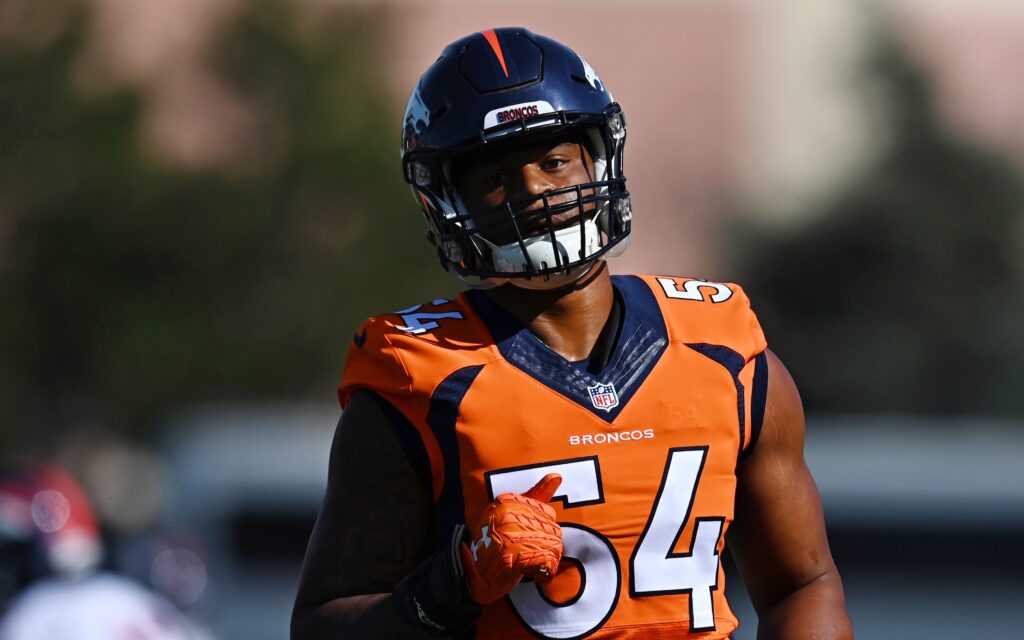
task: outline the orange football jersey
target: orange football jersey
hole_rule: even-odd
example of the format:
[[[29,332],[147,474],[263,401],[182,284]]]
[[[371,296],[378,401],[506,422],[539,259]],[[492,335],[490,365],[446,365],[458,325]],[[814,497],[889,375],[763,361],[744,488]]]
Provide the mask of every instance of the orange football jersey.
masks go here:
[[[733,513],[737,461],[756,438],[765,399],[765,339],[740,287],[688,278],[617,276],[612,280],[622,303],[621,328],[608,364],[596,375],[583,364],[565,361],[479,291],[371,318],[360,328],[348,355],[339,394],[343,406],[358,389],[371,389],[392,404],[415,429],[435,501],[435,543],[440,549],[456,524],[471,521],[497,494],[524,491],[549,472],[558,472],[564,479],[552,501],[563,529],[564,559],[553,581],[544,587],[525,580],[510,595],[484,608],[474,630],[478,638],[727,638],[738,624],[726,601],[720,555]]]

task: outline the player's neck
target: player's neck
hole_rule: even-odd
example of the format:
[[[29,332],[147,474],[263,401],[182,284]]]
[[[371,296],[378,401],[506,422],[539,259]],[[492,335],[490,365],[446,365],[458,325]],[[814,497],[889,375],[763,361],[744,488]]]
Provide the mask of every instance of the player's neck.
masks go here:
[[[554,351],[570,361],[584,360],[589,356],[609,316],[614,299],[614,292],[609,271],[605,262],[599,261],[588,273],[570,286],[551,291],[529,290],[509,285],[486,291],[487,295],[495,302],[524,325]]]

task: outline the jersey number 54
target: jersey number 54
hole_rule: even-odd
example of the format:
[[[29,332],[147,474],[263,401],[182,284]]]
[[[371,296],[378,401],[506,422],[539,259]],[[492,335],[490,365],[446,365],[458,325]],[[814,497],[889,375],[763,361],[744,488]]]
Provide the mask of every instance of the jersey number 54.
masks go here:
[[[688,553],[674,553],[677,542],[690,517],[697,488],[707,455],[707,446],[669,449],[661,484],[648,519],[629,560],[629,593],[633,598],[689,593],[691,630],[713,630],[715,626],[713,591],[717,589],[719,563],[718,544],[724,525],[724,517],[696,518]],[[622,573],[618,556],[612,543],[600,532],[580,524],[560,522],[563,532],[563,556],[576,561],[582,574],[580,592],[566,602],[554,602],[543,593],[535,582],[523,582],[508,595],[513,609],[524,624],[540,637],[561,639],[585,637],[601,627],[613,613],[622,589]],[[487,472],[484,477],[491,497],[507,492],[523,493],[549,472],[560,473],[564,479],[552,500],[561,501],[567,511],[605,502],[598,456]]]

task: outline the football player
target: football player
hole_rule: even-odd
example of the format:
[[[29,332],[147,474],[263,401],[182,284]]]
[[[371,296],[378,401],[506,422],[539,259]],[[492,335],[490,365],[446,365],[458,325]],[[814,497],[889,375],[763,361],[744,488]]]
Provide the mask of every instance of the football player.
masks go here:
[[[758,614],[758,638],[851,638],[841,581],[827,544],[819,496],[803,459],[803,414],[797,390],[782,364],[770,351],[741,288],[682,276],[610,276],[605,260],[625,249],[633,215],[623,173],[624,114],[594,69],[567,46],[517,27],[478,32],[448,46],[421,78],[406,111],[402,150],[404,174],[426,219],[427,235],[445,268],[469,287],[465,293],[370,318],[355,334],[338,393],[344,409],[332,449],[326,495],[307,553],[292,622],[293,639],[377,637],[578,638],[728,638],[739,624],[726,601],[720,556],[728,540]]]
[[[83,490],[71,476],[55,465],[36,462],[0,464],[0,640],[198,640],[208,638],[208,633],[195,627],[167,600],[133,581],[119,575],[99,570],[104,550],[97,521]]]

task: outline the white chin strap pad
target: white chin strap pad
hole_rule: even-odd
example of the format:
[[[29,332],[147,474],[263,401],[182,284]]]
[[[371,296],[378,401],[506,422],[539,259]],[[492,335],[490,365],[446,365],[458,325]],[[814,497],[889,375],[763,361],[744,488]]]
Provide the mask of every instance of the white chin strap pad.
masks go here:
[[[579,224],[555,231],[553,243],[550,234],[543,234],[523,240],[526,250],[525,258],[528,258],[534,270],[544,270],[588,258],[598,252],[601,247],[601,236],[596,222],[592,219],[584,222],[585,247]],[[529,271],[524,261],[524,254],[518,242],[498,246],[484,240],[490,246],[494,269],[500,273]]]

